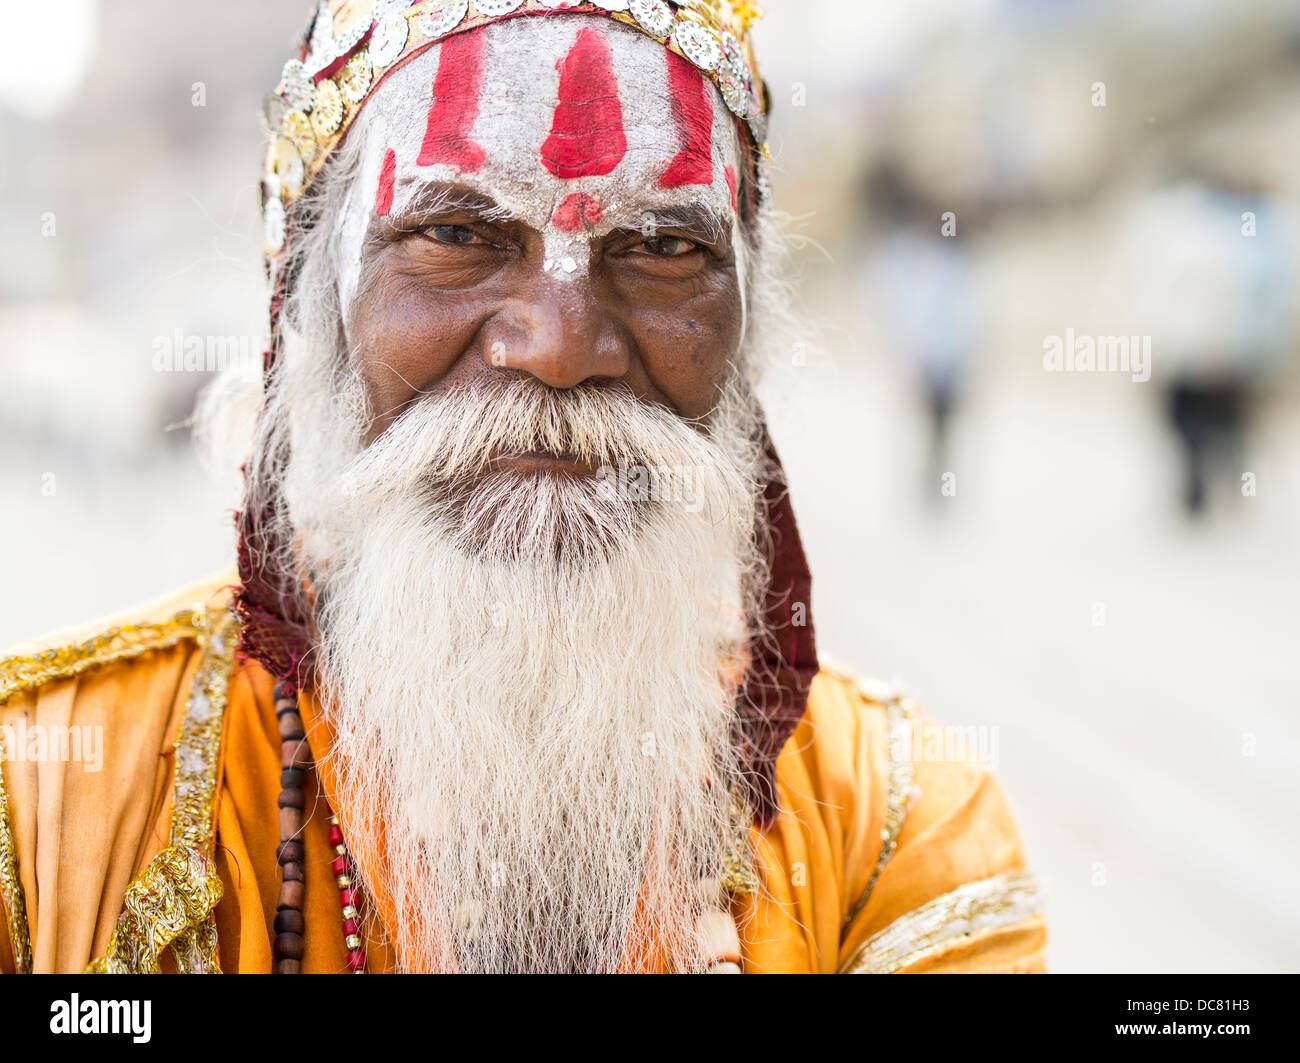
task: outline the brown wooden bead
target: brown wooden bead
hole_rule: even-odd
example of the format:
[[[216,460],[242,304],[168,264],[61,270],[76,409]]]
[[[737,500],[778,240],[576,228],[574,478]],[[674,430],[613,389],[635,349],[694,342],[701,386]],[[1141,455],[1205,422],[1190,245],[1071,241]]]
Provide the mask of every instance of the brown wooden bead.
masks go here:
[[[274,687],[275,708],[281,740],[281,791],[277,799],[280,842],[277,848],[277,860],[283,872],[273,926],[275,931],[274,952],[276,957],[275,970],[283,974],[300,974],[304,947],[305,919],[301,909],[305,897],[304,844],[298,836],[302,828],[306,772],[311,766],[311,755],[297,703],[297,690],[289,680],[280,680]]]
[[[277,860],[282,866],[292,863],[302,865],[305,855],[303,843],[296,839],[290,839],[281,842],[277,849]]]
[[[302,825],[302,812],[299,808],[283,807],[279,809],[279,828],[280,836],[284,839],[291,839],[300,832]]]
[[[296,960],[301,960],[303,953],[303,937],[297,933],[281,933],[276,936],[274,946],[275,952],[278,957]]]
[[[281,759],[282,769],[289,769],[306,770],[312,766],[311,754],[309,744],[304,740],[298,741],[287,741],[282,744],[282,755]]]
[[[277,908],[281,909],[286,908],[301,909],[305,896],[305,883],[300,881],[285,881],[281,883],[277,904]]]
[[[300,717],[295,713],[287,713],[279,718],[279,735],[283,741],[297,741],[305,737],[305,731]]]

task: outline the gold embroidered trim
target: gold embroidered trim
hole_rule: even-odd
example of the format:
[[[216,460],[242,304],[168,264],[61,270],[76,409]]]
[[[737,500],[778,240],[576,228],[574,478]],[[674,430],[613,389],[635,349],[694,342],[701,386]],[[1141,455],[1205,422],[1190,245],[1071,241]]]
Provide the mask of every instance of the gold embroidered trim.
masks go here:
[[[30,934],[27,920],[24,895],[18,874],[16,850],[10,827],[7,791],[4,784],[4,765],[7,761],[3,731],[0,729],[0,894],[6,914],[16,973],[30,973],[32,961]]]
[[[194,677],[175,750],[170,847],[160,852],[127,891],[123,910],[105,955],[90,965],[88,973],[157,973],[162,950],[169,945],[180,973],[220,973],[216,928],[212,913],[222,894],[222,884],[213,865],[216,779],[229,680],[236,642],[237,622],[231,613],[222,611],[210,625],[205,621],[198,635],[203,655]]]
[[[232,612],[222,611],[204,638],[203,658],[192,682],[190,694],[175,751],[171,843],[210,852],[213,844],[213,803],[216,786],[216,770],[220,747],[229,678],[236,646],[237,622]]]
[[[188,946],[193,937],[192,928],[205,924],[222,893],[222,885],[210,860],[196,850],[172,846],[160,852],[126,891],[123,910],[104,956],[90,965],[86,973],[101,974],[160,973],[159,957],[165,947],[172,945],[174,954],[181,939]],[[188,958],[189,947],[178,950]],[[178,968],[186,969],[177,955]]]
[[[752,817],[746,802],[733,790],[731,798],[729,830],[725,840],[720,881],[722,889],[734,895],[755,895],[758,890],[757,878],[753,869],[753,856],[750,843],[750,822]]]
[[[866,887],[845,918],[846,927],[866,905],[882,872],[894,853],[910,804],[910,794],[914,773],[912,757],[912,708],[910,702],[901,695],[892,696],[886,706],[889,773],[884,823],[881,832],[881,847],[876,865]]]
[[[35,689],[47,683],[74,677],[96,667],[134,658],[152,650],[170,647],[188,638],[197,637],[204,623],[204,613],[189,610],[176,613],[171,619],[155,623],[115,627],[80,644],[58,647],[32,655],[16,655],[0,661],[0,705],[17,694]]]
[[[841,969],[841,973],[864,974],[892,973],[939,952],[997,929],[1022,922],[1042,912],[1042,896],[1037,880],[1031,872],[1022,870],[1003,874],[964,885],[899,918],[866,941]]]

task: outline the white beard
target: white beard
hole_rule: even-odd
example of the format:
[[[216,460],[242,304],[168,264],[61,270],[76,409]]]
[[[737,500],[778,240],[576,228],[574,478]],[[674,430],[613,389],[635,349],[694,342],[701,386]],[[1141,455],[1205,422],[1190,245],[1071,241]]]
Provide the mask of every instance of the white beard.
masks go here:
[[[718,901],[700,882],[717,878],[738,770],[730,739],[736,687],[723,673],[744,652],[761,572],[753,525],[759,490],[754,407],[739,388],[729,388],[706,433],[615,388],[548,389],[525,377],[487,393],[457,392],[420,401],[337,475],[292,460],[284,481],[301,550],[317,593],[322,700],[336,736],[337,809],[365,891],[385,891],[397,916],[389,930],[403,970],[607,971],[648,950],[674,970],[698,969],[709,960],[696,928],[699,915]],[[593,462],[691,470],[701,508],[670,501],[631,501],[592,480],[550,474],[482,473],[492,453],[543,449],[575,453]]]

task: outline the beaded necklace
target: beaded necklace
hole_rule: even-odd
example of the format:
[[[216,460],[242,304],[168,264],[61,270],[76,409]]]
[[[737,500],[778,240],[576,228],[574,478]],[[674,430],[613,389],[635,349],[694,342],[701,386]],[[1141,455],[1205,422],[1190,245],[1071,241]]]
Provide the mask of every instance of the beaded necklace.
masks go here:
[[[305,942],[305,920],[302,910],[305,879],[304,865],[305,851],[299,836],[305,807],[304,786],[312,758],[298,706],[296,692],[288,683],[276,683],[273,695],[281,743],[281,791],[278,799],[280,842],[276,853],[282,876],[274,924],[275,936],[274,947],[276,973],[300,974]],[[344,941],[348,951],[348,969],[357,974],[366,973],[366,956],[358,923],[357,896],[353,882],[354,870],[337,817],[326,804],[329,826],[329,840],[335,854],[331,866],[339,891]]]

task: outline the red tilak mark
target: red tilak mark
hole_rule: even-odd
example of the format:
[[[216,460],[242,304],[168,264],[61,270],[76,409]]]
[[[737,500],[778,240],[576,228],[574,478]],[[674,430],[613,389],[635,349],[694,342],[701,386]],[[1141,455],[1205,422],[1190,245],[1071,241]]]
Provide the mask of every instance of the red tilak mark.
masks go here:
[[[377,216],[388,216],[392,207],[396,169],[396,160],[395,151],[390,148],[386,152],[381,169],[376,196],[375,209]]]
[[[672,52],[667,52],[671,106],[682,147],[660,179],[661,187],[674,187],[693,184],[713,184],[711,145],[713,110],[702,75],[696,67]]]
[[[478,33],[465,33],[448,38],[443,42],[433,92],[426,132],[417,161],[420,166],[443,164],[454,165],[459,173],[476,173],[485,161],[485,151],[469,137],[477,116],[482,82],[486,37]]]
[[[737,208],[737,180],[735,172],[731,165],[724,166],[724,175],[730,193],[731,205],[734,212]]]
[[[550,172],[563,179],[605,175],[613,171],[626,154],[627,145],[620,101],[609,48],[603,34],[585,27],[579,32],[569,54],[556,66],[560,73],[559,98],[554,114],[551,132],[541,149],[541,162]]]
[[[566,233],[576,233],[585,223],[593,227],[599,223],[602,215],[602,208],[595,198],[581,192],[575,192],[566,197],[555,210],[552,220],[556,227]]]

